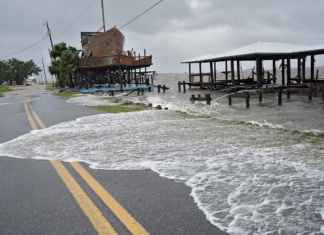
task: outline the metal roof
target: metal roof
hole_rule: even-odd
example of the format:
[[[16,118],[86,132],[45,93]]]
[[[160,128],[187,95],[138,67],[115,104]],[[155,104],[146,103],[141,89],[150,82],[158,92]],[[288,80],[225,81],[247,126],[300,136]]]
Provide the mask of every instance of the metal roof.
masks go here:
[[[233,58],[233,57],[238,58],[249,58],[254,57],[260,55],[267,55],[284,54],[288,54],[296,52],[300,52],[310,47],[304,45],[300,45],[278,42],[264,42],[260,41],[234,50],[232,50],[215,56],[211,55],[205,55],[181,62],[184,63],[199,62],[216,61],[220,61]],[[321,45],[324,50],[324,44],[321,44]]]
[[[322,44],[319,44],[311,46],[304,48],[303,49],[298,51],[299,52],[306,52],[319,51],[324,50],[324,43],[320,43]]]

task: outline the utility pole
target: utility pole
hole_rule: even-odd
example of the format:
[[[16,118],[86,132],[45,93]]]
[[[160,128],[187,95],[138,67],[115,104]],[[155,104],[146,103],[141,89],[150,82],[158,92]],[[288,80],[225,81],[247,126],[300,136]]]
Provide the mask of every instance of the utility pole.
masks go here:
[[[41,75],[41,83],[43,83],[42,78],[42,72]]]
[[[43,69],[44,69],[45,83],[47,84],[46,74],[44,64],[43,59],[42,57]]]
[[[104,9],[103,0],[101,0],[102,10],[103,24],[104,31],[106,31],[105,28],[105,22],[104,13]]]
[[[49,51],[49,53],[51,61],[52,63],[52,58],[50,54],[50,49],[48,49]],[[54,84],[53,75],[50,75],[52,76],[52,81]],[[57,76],[55,74],[56,80],[57,82]]]
[[[53,45],[51,34],[51,32],[48,25],[48,24],[47,20],[46,23],[48,30],[48,35],[49,35],[52,48],[53,49],[54,48]]]

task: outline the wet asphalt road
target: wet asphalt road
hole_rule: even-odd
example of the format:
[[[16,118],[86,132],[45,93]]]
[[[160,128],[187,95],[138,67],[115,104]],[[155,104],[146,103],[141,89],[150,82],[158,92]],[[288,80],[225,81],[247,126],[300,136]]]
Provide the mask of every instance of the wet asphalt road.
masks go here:
[[[97,232],[49,161],[46,161],[0,157],[0,224],[1,234],[97,234]],[[190,188],[183,184],[160,177],[155,173],[149,170],[137,171],[111,171],[90,169],[86,163],[80,163],[150,234],[226,234],[210,223],[198,208],[190,194]],[[51,94],[39,86],[39,88],[31,87],[6,93],[4,98],[0,98],[0,143],[9,141],[31,131],[31,128],[24,109],[23,98],[27,93],[35,111],[47,128],[48,127],[63,122],[74,120],[80,117],[99,114],[103,112],[69,103],[62,99]],[[113,227],[118,234],[132,234],[80,176],[69,163],[63,163],[73,177]]]

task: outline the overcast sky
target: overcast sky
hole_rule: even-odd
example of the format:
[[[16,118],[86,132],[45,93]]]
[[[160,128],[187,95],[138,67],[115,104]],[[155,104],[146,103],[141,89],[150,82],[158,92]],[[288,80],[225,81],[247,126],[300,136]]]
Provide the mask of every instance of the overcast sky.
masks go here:
[[[148,54],[152,54],[154,64],[151,68],[160,72],[183,72],[188,70],[188,66],[179,62],[204,54],[218,54],[259,41],[275,41],[305,45],[312,45],[324,42],[324,26],[323,22],[324,0],[319,0],[213,0],[163,0],[160,4],[121,30],[125,37],[124,51],[131,49],[142,54],[145,48]],[[96,31],[102,27],[101,0],[1,0],[0,19],[1,28],[0,59],[8,59],[14,57],[24,61],[32,59],[42,68],[42,57],[46,68],[50,63],[49,53],[50,41],[48,37],[30,48],[26,49],[46,36],[47,30],[44,24],[47,20],[52,31],[54,45],[63,41],[81,50],[80,31]],[[116,26],[120,27],[159,1],[160,0],[104,0],[104,6],[106,29]],[[321,55],[316,60],[316,66],[324,65],[324,59]],[[24,51],[13,55],[3,56],[20,50]],[[223,65],[219,64],[218,70],[222,69]],[[242,68],[251,66],[247,64]]]

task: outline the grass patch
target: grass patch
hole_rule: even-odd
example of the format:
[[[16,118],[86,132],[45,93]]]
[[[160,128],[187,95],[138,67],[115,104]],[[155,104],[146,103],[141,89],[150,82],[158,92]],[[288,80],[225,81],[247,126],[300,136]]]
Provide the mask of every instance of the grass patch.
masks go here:
[[[3,94],[2,93],[14,91],[14,89],[9,89],[8,87],[4,86],[0,86],[0,97],[3,97]]]
[[[0,93],[1,93],[7,92],[14,91],[14,89],[9,89],[8,87],[4,86],[0,86]]]
[[[111,102],[112,102],[117,98],[109,97],[102,97],[101,99],[110,101]]]
[[[142,107],[129,106],[117,105],[114,105],[110,106],[85,106],[91,108],[98,110],[105,111],[103,112],[111,113],[115,114],[125,112],[134,112],[148,110],[148,108]]]
[[[55,94],[53,95],[66,99],[70,99],[68,98],[75,97],[77,95],[79,95],[79,93],[57,93],[59,94]]]
[[[47,84],[45,88],[45,90],[49,90],[60,89],[64,89],[62,88],[54,88],[53,85],[55,84],[50,83],[52,84]]]

